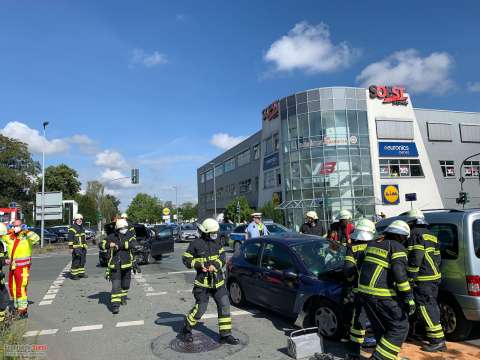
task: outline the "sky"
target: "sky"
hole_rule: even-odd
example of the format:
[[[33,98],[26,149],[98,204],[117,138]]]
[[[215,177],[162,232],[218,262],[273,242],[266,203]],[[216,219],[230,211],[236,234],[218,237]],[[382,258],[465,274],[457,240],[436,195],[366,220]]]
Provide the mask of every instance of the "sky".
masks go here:
[[[77,170],[84,187],[90,179],[104,182],[109,192],[118,196],[124,210],[136,192],[146,192],[162,199],[175,201],[174,185],[178,187],[179,202],[197,201],[196,168],[261,128],[261,110],[276,99],[307,89],[326,86],[367,86],[371,84],[404,85],[411,96],[414,107],[480,112],[480,45],[479,1],[405,1],[397,2],[296,0],[228,1],[224,0],[130,1],[20,1],[0,0],[0,134],[24,140],[37,160],[45,149],[47,166],[65,163]],[[127,181],[109,181],[127,175],[132,167],[140,168],[140,185],[134,186]],[[41,135],[43,121],[48,121],[47,139]]]

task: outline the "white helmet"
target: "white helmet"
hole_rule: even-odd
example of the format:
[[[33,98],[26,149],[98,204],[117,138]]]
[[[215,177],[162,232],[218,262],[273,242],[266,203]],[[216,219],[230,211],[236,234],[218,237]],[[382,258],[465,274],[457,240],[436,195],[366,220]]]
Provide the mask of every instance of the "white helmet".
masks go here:
[[[420,225],[427,225],[427,222],[426,222],[424,213],[421,210],[417,209],[413,209],[407,212],[407,216],[413,219],[416,219],[416,223]]]
[[[311,218],[315,220],[318,220],[318,216],[316,212],[314,211],[309,211],[306,213],[306,217]]]
[[[127,219],[128,217],[127,213],[123,212],[125,213],[122,213],[120,217],[124,219]]]
[[[207,218],[201,223],[203,224],[198,225],[199,230],[207,234],[211,233],[215,233],[219,231],[219,224],[215,219],[211,218]]]
[[[7,226],[2,222],[0,222],[0,236],[3,236],[7,234],[8,233]]]
[[[352,233],[350,237],[354,240],[361,241],[370,241],[374,239],[375,237],[376,230],[375,226],[373,222],[367,219],[363,218],[358,221],[355,225],[355,229],[353,233]]]
[[[352,213],[348,210],[341,210],[337,217],[339,221],[340,220],[351,220],[352,218]]]
[[[410,235],[410,228],[406,222],[401,220],[395,220],[383,231],[386,233],[391,233],[405,236],[409,237]]]
[[[258,217],[256,218],[260,218],[262,217],[262,213],[258,212],[254,213],[251,214],[251,215],[253,218]]]
[[[118,230],[126,228],[128,228],[128,222],[124,219],[117,219],[115,225],[115,229]]]
[[[83,215],[79,213],[78,213],[74,215],[73,218],[74,221],[79,220],[81,220],[79,219],[83,220]]]

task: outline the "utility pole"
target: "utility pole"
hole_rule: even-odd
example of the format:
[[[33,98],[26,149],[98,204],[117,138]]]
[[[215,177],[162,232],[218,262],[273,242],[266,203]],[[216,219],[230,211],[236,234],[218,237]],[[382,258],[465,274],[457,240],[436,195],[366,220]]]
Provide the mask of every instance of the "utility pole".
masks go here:
[[[42,150],[42,187],[41,208],[41,248],[45,247],[44,246],[44,229],[45,207],[45,147],[43,147]],[[43,122],[43,135],[46,142],[46,128],[49,124],[49,122]]]
[[[177,225],[179,222],[179,214],[178,197],[178,186],[176,185],[172,187],[175,189],[175,205],[177,220],[176,218]]]

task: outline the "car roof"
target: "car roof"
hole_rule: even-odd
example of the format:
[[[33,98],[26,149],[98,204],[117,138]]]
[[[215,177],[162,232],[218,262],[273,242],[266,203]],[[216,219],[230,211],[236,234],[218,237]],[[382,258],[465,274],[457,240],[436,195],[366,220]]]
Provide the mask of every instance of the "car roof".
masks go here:
[[[248,242],[252,242],[259,239],[266,241],[270,240],[270,241],[282,243],[289,247],[300,244],[317,242],[319,241],[331,241],[322,237],[311,235],[292,233],[279,233],[281,234],[270,235],[265,237],[259,238],[253,238],[246,241]]]

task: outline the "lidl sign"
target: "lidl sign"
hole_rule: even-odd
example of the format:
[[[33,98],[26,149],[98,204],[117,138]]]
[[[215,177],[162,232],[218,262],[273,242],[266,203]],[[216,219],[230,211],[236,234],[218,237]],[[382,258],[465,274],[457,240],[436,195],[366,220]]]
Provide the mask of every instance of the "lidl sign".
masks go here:
[[[386,205],[394,205],[399,204],[400,199],[399,192],[399,186],[397,185],[381,185],[382,197],[382,203]]]

